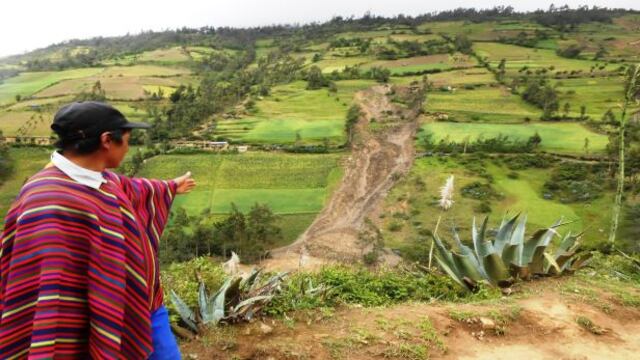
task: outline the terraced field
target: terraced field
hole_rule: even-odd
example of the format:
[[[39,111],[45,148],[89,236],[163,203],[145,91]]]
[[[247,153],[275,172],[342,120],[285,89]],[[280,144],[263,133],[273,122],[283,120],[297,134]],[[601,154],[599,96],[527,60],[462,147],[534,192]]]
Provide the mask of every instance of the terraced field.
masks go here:
[[[442,122],[436,122],[423,125],[424,131],[432,133],[436,141],[445,140],[460,143],[467,141],[473,141],[479,138],[493,138],[501,135],[522,141],[526,140],[537,132],[542,139],[541,149],[552,152],[572,154],[584,154],[585,139],[589,139],[589,153],[602,153],[608,143],[607,136],[595,133],[576,123],[561,122],[557,123],[508,124],[477,124]]]
[[[83,78],[93,76],[102,72],[105,69],[99,68],[84,68],[82,69],[77,69],[54,72],[25,72],[15,77],[9,78],[0,84],[0,105],[2,105],[15,102],[15,96],[28,97],[44,89],[64,80]]]
[[[271,95],[256,103],[256,113],[239,120],[228,120],[220,121],[217,128],[217,134],[236,140],[252,143],[277,143],[281,144],[294,143],[298,139],[307,143],[320,143],[327,139],[334,144],[342,144],[344,140],[344,125],[348,108],[356,91],[372,85],[370,81],[357,80],[337,81],[338,91],[336,95],[331,95],[324,89],[309,91],[305,91],[306,83],[298,82],[274,88]]]
[[[519,96],[511,94],[506,88],[483,86],[472,90],[462,89],[457,89],[453,91],[435,91],[429,94],[429,100],[424,108],[428,112],[443,113],[447,114],[449,120],[473,122],[519,123],[529,120],[537,120],[541,115],[541,110],[523,101]]]

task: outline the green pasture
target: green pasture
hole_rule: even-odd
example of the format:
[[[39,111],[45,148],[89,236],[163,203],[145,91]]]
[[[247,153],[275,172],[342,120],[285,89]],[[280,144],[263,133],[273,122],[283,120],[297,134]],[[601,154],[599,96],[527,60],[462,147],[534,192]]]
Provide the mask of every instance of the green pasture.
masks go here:
[[[425,108],[427,112],[447,113],[449,120],[512,123],[521,122],[527,119],[534,120],[540,117],[541,111],[534,106],[525,102],[518,96],[511,94],[506,88],[485,86],[470,90],[457,88],[453,91],[447,91],[435,90],[429,93]]]
[[[63,80],[81,78],[93,76],[103,71],[103,68],[84,68],[52,72],[24,72],[15,77],[4,80],[0,85],[0,105],[15,102],[15,96],[20,94],[23,98],[30,96],[37,92]]]
[[[385,201],[383,212],[385,216],[379,220],[387,246],[400,249],[409,246],[411,242],[424,242],[427,250],[431,240],[423,234],[427,231],[433,231],[439,218],[441,218],[438,234],[447,239],[451,239],[450,230],[453,225],[457,228],[463,240],[470,241],[473,216],[479,223],[487,215],[479,212],[476,208],[480,201],[462,196],[461,189],[468,184],[478,181],[484,183],[488,182],[475,172],[466,168],[456,160],[443,158],[418,158],[409,174],[393,189]],[[566,204],[543,198],[543,184],[549,177],[549,170],[529,169],[517,171],[518,179],[513,179],[506,176],[513,171],[504,166],[489,160],[485,161],[474,160],[474,164],[480,163],[493,178],[492,186],[501,197],[490,201],[489,229],[497,227],[505,214],[523,213],[528,216],[527,235],[540,228],[551,226],[558,218],[574,222],[558,230],[563,234],[568,231],[577,232],[587,230],[584,237],[585,244],[594,245],[604,242],[609,226],[609,216],[612,197],[610,193],[591,202]],[[445,213],[438,205],[440,189],[450,175],[454,175],[454,205]],[[394,231],[390,230],[392,224],[396,225]]]
[[[171,65],[172,64],[178,64],[187,62],[191,60],[191,59],[188,53],[180,47],[172,47],[170,48],[158,49],[144,52],[139,55],[137,59],[138,62],[148,62]]]
[[[453,68],[457,68],[472,67],[477,65],[476,61],[466,55],[457,53],[453,54],[442,54],[416,57],[404,59],[385,61],[376,61],[366,65],[365,68],[368,68],[376,66],[386,68],[390,70],[392,75],[399,76],[408,73],[413,73],[432,70],[447,70]]]
[[[496,84],[495,76],[484,68],[472,68],[467,69],[447,71],[431,74],[426,74],[428,81],[432,83],[435,88],[450,86],[455,88],[467,85],[487,85]],[[408,85],[415,81],[421,82],[424,75],[419,75],[415,76],[395,76],[390,79],[393,84],[404,85]]]
[[[4,219],[12,202],[18,194],[24,182],[44,167],[49,162],[50,156],[52,150],[46,148],[36,147],[23,147],[21,148],[11,148],[10,155],[14,161],[14,170],[12,175],[0,187],[0,223],[4,225]]]
[[[450,36],[461,35],[465,35],[471,39],[485,41],[496,40],[501,37],[514,37],[521,32],[529,33],[535,31],[535,29],[543,29],[544,27],[534,22],[511,20],[503,21],[490,21],[478,23],[462,21],[445,21],[429,22],[422,24],[417,28],[422,31],[429,31],[434,34],[444,33]]]
[[[496,67],[502,59],[506,59],[506,68],[508,73],[513,74],[525,66],[533,70],[540,68],[546,68],[553,74],[559,71],[582,71],[584,76],[589,76],[592,67],[597,66],[604,66],[603,70],[611,71],[617,69],[619,65],[589,60],[569,59],[558,56],[553,50],[545,49],[529,48],[506,44],[486,42],[478,42],[473,45],[479,56],[487,58],[492,67]]]
[[[330,95],[326,88],[315,90],[306,90],[306,82],[297,82],[273,88],[271,95],[257,102],[255,114],[242,119],[230,120],[223,120],[218,123],[216,134],[235,140],[252,143],[292,143],[296,142],[298,135],[300,140],[306,143],[321,143],[325,138],[335,144],[340,144],[344,142],[344,125],[348,109],[351,104],[355,92],[373,85],[372,81],[358,80],[337,81],[338,91],[336,95]]]
[[[231,202],[235,203],[241,210],[246,211],[256,202],[268,204],[277,214],[306,214],[319,212],[333,187],[341,177],[341,169],[338,165],[342,155],[297,155],[273,153],[247,153],[238,155],[198,154],[194,155],[163,155],[148,160],[139,175],[144,177],[168,179],[178,176],[190,170],[198,184],[197,188],[191,193],[176,199],[176,206],[182,206],[190,213],[195,214],[206,208],[211,208],[213,213],[224,214],[229,211]]]
[[[371,57],[365,56],[338,57],[337,57],[327,56],[312,65],[318,66],[325,73],[330,73],[334,71],[342,71],[345,67],[349,66],[364,65],[370,63],[375,60]]]
[[[554,82],[558,89],[561,112],[565,103],[569,103],[570,107],[569,115],[576,117],[580,115],[580,107],[585,105],[586,113],[591,119],[600,120],[605,112],[610,109],[619,117],[621,112],[620,107],[624,99],[624,79],[621,77],[610,77],[606,78],[591,78],[565,79]],[[632,105],[632,112],[637,107]]]
[[[433,134],[436,141],[445,140],[461,143],[465,141],[473,141],[479,138],[494,138],[501,134],[510,138],[525,141],[537,132],[542,139],[541,149],[551,152],[577,154],[585,154],[585,139],[589,139],[588,153],[602,153],[608,143],[608,136],[595,133],[590,131],[579,123],[562,122],[554,123],[508,124],[457,123],[447,122],[433,122],[422,125],[422,129]]]

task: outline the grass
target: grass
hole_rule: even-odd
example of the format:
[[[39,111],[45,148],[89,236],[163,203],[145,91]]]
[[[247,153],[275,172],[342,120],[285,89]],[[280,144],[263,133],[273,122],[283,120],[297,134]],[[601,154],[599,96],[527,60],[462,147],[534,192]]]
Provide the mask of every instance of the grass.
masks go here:
[[[98,76],[62,81],[34,95],[40,98],[56,97],[80,93],[83,91],[90,91],[96,81],[100,81],[102,87],[105,91],[107,98],[111,100],[136,100],[146,97],[145,90],[153,92],[157,91],[159,87],[165,91],[165,95],[171,94],[178,85],[194,83],[194,78],[187,75],[160,75],[163,74],[171,74],[174,72],[158,72],[156,76],[147,75],[143,76],[129,74],[120,76],[112,72],[115,70],[104,70],[106,71]],[[145,68],[139,73],[145,73],[153,70]]]
[[[554,82],[558,87],[561,110],[565,103],[570,103],[570,109],[569,115],[577,118],[580,114],[580,107],[584,105],[586,109],[586,113],[591,119],[600,120],[605,112],[610,109],[619,117],[621,112],[619,106],[622,102],[624,98],[624,80],[620,77],[611,77],[607,78],[590,78],[566,79]],[[637,109],[637,105],[631,112]]]
[[[234,140],[252,143],[277,143],[281,144],[294,143],[298,134],[304,143],[320,143],[326,138],[334,144],[341,144],[345,141],[344,126],[347,111],[357,90],[371,86],[373,82],[360,80],[337,81],[338,91],[337,95],[330,95],[326,89],[315,90],[311,91],[305,90],[306,82],[296,82],[274,88],[271,95],[257,102],[255,114],[239,120],[223,120],[218,123],[217,134]]]
[[[485,138],[492,138],[502,135],[508,136],[512,139],[525,141],[537,132],[543,140],[539,147],[547,151],[560,153],[581,154],[585,153],[584,149],[585,139],[589,139],[589,153],[602,153],[605,149],[608,142],[607,136],[591,132],[581,124],[568,122],[552,123],[510,124],[483,124],[440,122],[434,122],[423,125],[424,130],[433,133],[436,141],[443,139],[454,142],[473,141],[481,137]]]
[[[297,155],[262,153],[249,153],[241,155],[225,155],[209,154],[187,155],[165,155],[148,160],[139,176],[157,178],[172,178],[191,170],[199,185],[194,192],[176,199],[175,206],[183,206],[189,213],[196,214],[209,206],[214,213],[225,214],[230,210],[230,203],[234,202],[241,210],[246,211],[256,202],[267,203],[276,214],[313,214],[320,211],[333,186],[341,178],[341,170],[337,164],[342,155]],[[310,219],[304,218],[305,223]]]
[[[495,68],[502,59],[506,59],[506,65],[507,73],[512,74],[517,73],[518,70],[525,66],[531,69],[554,67],[551,73],[559,71],[564,71],[581,70],[586,77],[590,73],[591,66],[600,65],[605,65],[605,62],[600,62],[589,60],[569,59],[558,56],[553,50],[547,49],[543,49],[527,48],[514,45],[486,42],[474,43],[474,48],[479,56],[487,58],[492,66]],[[618,68],[617,64],[608,64],[604,69],[610,71]]]
[[[96,75],[104,70],[103,68],[84,68],[82,69],[77,69],[54,72],[24,72],[15,77],[4,80],[0,85],[0,105],[15,102],[15,96],[20,95],[23,97],[28,97],[54,84],[63,80],[82,78]]]
[[[415,252],[421,249],[427,254],[430,241],[428,235],[435,227],[438,217],[442,216],[439,234],[449,238],[449,228],[455,224],[464,241],[469,239],[472,218],[482,219],[487,215],[478,211],[476,206],[482,201],[461,196],[461,189],[474,182],[488,182],[475,170],[468,169],[457,160],[442,158],[418,158],[409,174],[391,191],[384,204],[383,218],[377,219],[384,235],[386,246]],[[526,213],[528,218],[527,235],[539,228],[548,227],[561,217],[568,221],[576,221],[559,229],[561,235],[568,231],[578,232],[585,230],[582,242],[588,246],[595,246],[603,241],[610,217],[601,215],[610,213],[612,194],[606,193],[601,197],[591,202],[566,204],[543,198],[543,185],[549,177],[549,169],[528,169],[518,171],[518,179],[513,179],[507,176],[512,171],[502,165],[489,161],[473,160],[474,164],[481,162],[479,166],[485,169],[493,179],[492,187],[502,197],[490,201],[491,212],[489,222],[490,229],[496,227],[505,213],[515,214],[519,212]],[[451,174],[455,176],[454,206],[444,214],[437,205],[440,188]],[[401,230],[393,232],[387,229],[393,222],[402,224]]]
[[[500,87],[482,87],[472,90],[459,89],[454,91],[434,91],[429,94],[425,107],[426,112],[436,112],[448,114],[450,120],[512,123],[521,122],[527,119],[534,120],[540,117],[541,111],[532,105],[525,102],[519,97]]]
[[[400,76],[405,74],[431,70],[447,70],[452,68],[469,67],[474,67],[477,63],[473,59],[468,56],[457,53],[452,55],[445,54],[422,56],[404,59],[385,61],[376,61],[366,65],[365,68],[368,68],[376,66],[381,67],[388,68],[393,76]]]
[[[12,202],[18,194],[24,182],[29,178],[34,175],[46,165],[49,161],[49,157],[52,150],[44,148],[34,147],[23,147],[21,148],[11,148],[10,155],[14,161],[14,169],[13,173],[0,187],[0,222],[4,225],[4,219]]]
[[[5,136],[27,135],[36,136],[47,136],[51,134],[50,124],[52,120],[53,114],[46,112],[24,111],[12,111],[10,112],[0,111],[0,128]]]
[[[137,58],[137,62],[149,62],[159,64],[165,64],[170,65],[183,63],[187,62],[191,60],[190,56],[180,47],[171,47],[173,48],[158,49],[141,53]]]

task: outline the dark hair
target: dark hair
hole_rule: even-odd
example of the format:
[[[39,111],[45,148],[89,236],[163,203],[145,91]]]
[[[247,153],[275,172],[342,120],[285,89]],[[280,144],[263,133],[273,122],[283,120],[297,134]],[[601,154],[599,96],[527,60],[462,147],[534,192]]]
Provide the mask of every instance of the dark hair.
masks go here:
[[[69,139],[59,138],[57,142],[53,145],[58,149],[64,151],[69,150],[80,155],[90,154],[98,150],[101,144],[100,137],[91,137],[93,138],[81,139]],[[112,139],[116,144],[122,144],[124,134],[131,131],[130,129],[117,129],[110,131]]]

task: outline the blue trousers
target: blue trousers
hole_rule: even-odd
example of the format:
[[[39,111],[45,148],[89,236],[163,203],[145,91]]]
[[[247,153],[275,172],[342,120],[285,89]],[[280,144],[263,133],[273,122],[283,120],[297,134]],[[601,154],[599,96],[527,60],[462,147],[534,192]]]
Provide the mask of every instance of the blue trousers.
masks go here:
[[[148,360],[181,360],[181,354],[174,335],[171,330],[167,311],[164,305],[163,305],[153,313],[151,318],[152,328],[152,338],[154,350]]]

